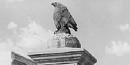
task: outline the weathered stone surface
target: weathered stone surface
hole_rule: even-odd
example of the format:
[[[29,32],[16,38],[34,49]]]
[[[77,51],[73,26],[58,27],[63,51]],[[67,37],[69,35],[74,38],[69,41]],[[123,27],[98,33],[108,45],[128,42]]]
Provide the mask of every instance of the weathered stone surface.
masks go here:
[[[26,64],[17,60],[13,60],[11,64],[12,65],[26,65]]]
[[[77,48],[81,48],[80,42],[79,41],[76,37],[71,34],[61,33],[57,34],[53,34],[55,35],[49,40],[48,39],[47,45],[48,43],[48,47],[46,48],[61,48],[66,47]]]
[[[33,61],[34,60],[28,59],[14,52],[11,52],[12,63],[10,64],[15,65],[36,65],[38,64]]]
[[[37,65],[48,65],[46,64],[51,65],[57,65],[72,64],[73,65],[73,63],[77,63],[77,65],[93,65],[98,61],[95,59],[96,58],[92,56],[87,50],[80,48],[57,48],[53,49],[50,49],[46,50],[42,51],[44,50],[33,52],[28,53],[28,57],[29,56],[37,63],[39,64]]]

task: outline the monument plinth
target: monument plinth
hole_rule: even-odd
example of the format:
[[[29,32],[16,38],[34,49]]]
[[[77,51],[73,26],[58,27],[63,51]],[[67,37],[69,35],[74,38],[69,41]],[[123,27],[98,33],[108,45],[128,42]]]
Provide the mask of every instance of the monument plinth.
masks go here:
[[[49,41],[48,39],[48,43],[47,41],[48,45],[47,49],[39,51],[31,52],[28,53],[28,55],[31,59],[32,58],[33,61],[39,65],[65,65],[69,64],[74,65],[94,65],[97,61],[88,51],[82,48],[81,47],[81,46],[78,39],[76,38],[78,37],[76,37],[71,34],[61,33],[57,33],[59,34],[54,34],[52,38]]]
[[[40,65],[62,65],[67,64],[65,65],[69,64],[76,65],[74,64],[79,65],[92,65],[98,61],[89,53],[89,52],[84,49],[80,48],[56,48],[54,49],[49,49],[44,51],[40,51],[32,52],[28,53],[28,56],[32,58],[34,61],[35,62],[39,64]]]

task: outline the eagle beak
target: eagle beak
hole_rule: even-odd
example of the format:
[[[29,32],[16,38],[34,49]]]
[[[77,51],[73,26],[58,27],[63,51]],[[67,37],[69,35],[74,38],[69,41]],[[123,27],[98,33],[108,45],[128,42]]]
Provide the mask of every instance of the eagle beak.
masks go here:
[[[51,5],[55,6],[53,2]]]

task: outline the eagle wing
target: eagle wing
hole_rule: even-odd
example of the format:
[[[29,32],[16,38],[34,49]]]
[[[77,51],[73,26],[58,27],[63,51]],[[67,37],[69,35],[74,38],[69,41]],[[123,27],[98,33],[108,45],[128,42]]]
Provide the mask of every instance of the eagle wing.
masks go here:
[[[62,12],[62,16],[65,18],[63,19],[67,21],[64,22],[66,23],[68,27],[73,28],[76,32],[78,28],[77,29],[77,25],[75,21],[71,15],[67,8],[64,8]]]

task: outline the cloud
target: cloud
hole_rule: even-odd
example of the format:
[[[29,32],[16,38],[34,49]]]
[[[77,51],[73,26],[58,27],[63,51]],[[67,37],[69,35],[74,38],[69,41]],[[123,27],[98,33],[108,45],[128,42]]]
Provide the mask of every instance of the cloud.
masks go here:
[[[130,47],[129,43],[125,42],[123,43],[120,41],[117,42],[113,41],[112,40],[112,44],[111,47],[106,47],[106,52],[110,54],[114,54],[118,56],[122,56],[128,53],[130,53]]]
[[[125,31],[126,30],[130,31],[130,27],[129,24],[124,24],[126,25],[120,25],[119,28],[121,31]]]
[[[17,32],[15,36],[14,37],[8,38],[4,40],[0,38],[0,64],[7,65],[12,65],[10,64],[11,62],[11,52],[9,51],[13,51],[25,57],[29,58],[27,55],[28,52],[34,50],[32,51],[46,49],[46,44],[47,46],[46,42],[50,37],[51,39],[52,34],[53,35],[52,31],[48,30],[45,29],[34,21],[33,21],[30,19],[29,21],[31,22],[28,24],[29,25],[23,28],[17,28],[17,25],[13,22],[9,23],[8,28],[9,29],[10,29],[16,32]],[[16,28],[20,30],[18,30],[14,29]]]
[[[47,45],[46,43],[48,39],[52,37],[53,33],[52,31],[44,29],[43,27],[34,21],[31,20],[29,16],[28,19],[29,19],[29,23],[26,27],[18,28],[17,27],[17,26],[18,25],[13,22],[9,23],[8,25],[8,29],[10,29],[14,31],[13,33],[15,33],[15,35],[11,36],[12,37],[3,42],[0,42],[0,51],[2,49],[3,51],[4,46],[6,49],[8,45],[8,48],[13,47],[18,47],[25,50],[35,50],[42,49],[46,49]],[[16,31],[16,27],[17,29]]]
[[[0,64],[5,65],[11,65],[11,60],[12,62],[11,57],[11,52],[9,51],[3,51],[5,52],[0,52]]]
[[[47,44],[46,43],[49,38],[52,38],[50,37],[54,34],[49,30],[45,30],[47,29],[42,28],[42,26],[41,26],[34,21],[31,21],[29,25],[28,23],[28,26],[24,28],[20,28],[20,32],[18,33],[21,33],[17,35],[18,43],[17,41],[17,46],[18,46],[24,49],[34,50],[41,49],[45,49]]]
[[[11,49],[12,47],[13,49],[13,42],[9,37],[8,40],[7,38],[5,42],[0,41],[0,52],[5,51],[10,51]]]
[[[6,40],[2,42],[1,40],[0,43],[0,62],[1,60],[0,64],[7,65],[12,65],[10,64],[12,59],[11,58],[11,51],[16,51],[14,52],[18,53],[23,56],[29,58],[27,55],[27,51],[15,45],[15,43],[11,40],[13,39],[10,38],[6,39]],[[6,58],[5,59],[5,57],[6,57]]]
[[[0,64],[5,65],[11,65],[12,60],[11,57],[11,51],[16,51],[14,52],[18,53],[23,56],[28,58],[26,54],[27,52],[24,50],[14,45],[14,43],[11,38],[7,38],[9,39],[5,39],[7,40],[3,42],[1,40],[0,43]]]
[[[5,39],[7,40],[3,42],[4,41],[0,40],[0,64],[5,65],[11,65],[11,60],[12,62],[11,55],[11,49],[14,48],[13,44],[13,40],[12,42],[11,38],[7,38],[9,39]]]
[[[7,2],[22,2],[24,0],[7,0]]]
[[[8,25],[8,29],[16,29],[17,28],[17,24],[13,23],[15,22],[10,22]]]

